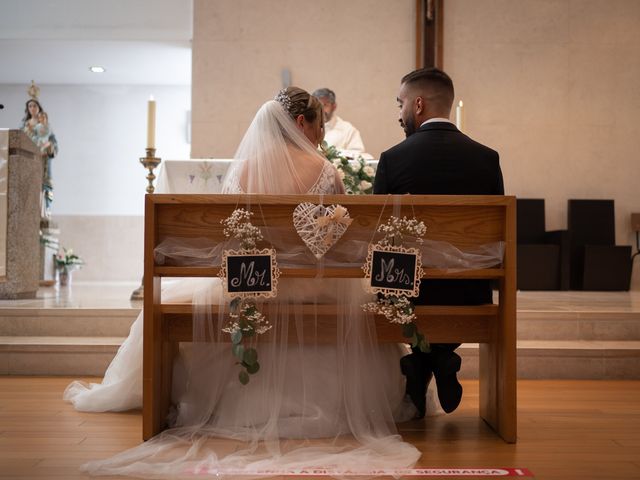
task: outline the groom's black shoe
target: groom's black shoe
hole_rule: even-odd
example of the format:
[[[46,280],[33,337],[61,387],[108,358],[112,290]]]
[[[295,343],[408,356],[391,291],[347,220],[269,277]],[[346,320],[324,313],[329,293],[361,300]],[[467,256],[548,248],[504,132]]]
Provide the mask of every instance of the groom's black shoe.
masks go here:
[[[432,360],[431,364],[436,381],[438,397],[443,410],[447,413],[451,413],[459,406],[462,396],[463,389],[457,378],[457,373],[460,369],[461,363],[461,357],[452,351],[434,350],[431,354]]]
[[[429,367],[425,354],[415,352],[401,358],[400,363],[401,371],[406,377],[406,393],[410,398],[417,410],[415,418],[419,419],[424,418],[426,409],[426,393],[428,384],[432,377],[432,373]]]

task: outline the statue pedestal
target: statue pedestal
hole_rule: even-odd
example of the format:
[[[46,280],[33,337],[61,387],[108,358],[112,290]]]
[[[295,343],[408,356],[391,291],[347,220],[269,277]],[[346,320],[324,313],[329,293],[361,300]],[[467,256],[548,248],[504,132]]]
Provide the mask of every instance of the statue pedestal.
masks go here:
[[[35,298],[39,284],[40,252],[39,230],[40,224],[40,198],[43,170],[41,155],[36,145],[20,130],[0,130],[0,184],[4,189],[0,194],[0,248],[5,255],[0,255],[0,290],[0,299]]]

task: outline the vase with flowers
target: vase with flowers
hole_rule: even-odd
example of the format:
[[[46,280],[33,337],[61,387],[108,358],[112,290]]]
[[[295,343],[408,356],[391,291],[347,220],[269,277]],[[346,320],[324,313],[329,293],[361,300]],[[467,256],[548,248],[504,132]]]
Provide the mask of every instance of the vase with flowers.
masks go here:
[[[58,283],[62,286],[67,286],[71,284],[72,276],[72,272],[84,265],[84,261],[79,256],[74,253],[72,249],[62,248],[62,250],[57,253],[54,258]]]

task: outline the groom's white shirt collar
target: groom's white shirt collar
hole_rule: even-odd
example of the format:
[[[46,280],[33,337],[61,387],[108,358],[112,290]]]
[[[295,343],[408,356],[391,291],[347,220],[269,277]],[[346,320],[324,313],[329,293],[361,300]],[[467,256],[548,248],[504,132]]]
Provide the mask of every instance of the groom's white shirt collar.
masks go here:
[[[437,122],[444,122],[453,124],[454,123],[447,118],[440,117],[436,117],[427,120],[420,125],[420,127],[424,126],[425,124]]]

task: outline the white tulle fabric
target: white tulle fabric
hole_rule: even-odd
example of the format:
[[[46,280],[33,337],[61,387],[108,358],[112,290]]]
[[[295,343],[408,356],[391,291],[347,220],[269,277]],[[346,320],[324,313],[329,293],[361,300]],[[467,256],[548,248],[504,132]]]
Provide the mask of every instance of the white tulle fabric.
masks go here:
[[[314,278],[292,281],[281,279],[276,300],[272,300],[270,319],[274,329],[255,339],[261,369],[245,387],[241,385],[227,335],[221,331],[225,321],[216,306],[224,303],[219,279],[188,279],[162,289],[163,302],[192,301],[195,306],[193,344],[181,345],[181,354],[174,368],[174,409],[170,419],[173,428],[132,449],[108,459],[88,463],[82,468],[95,475],[129,475],[144,478],[257,478],[302,468],[322,468],[353,472],[412,467],[421,453],[397,434],[395,422],[409,419],[416,411],[404,397],[404,381],[399,368],[399,358],[407,352],[399,345],[377,345],[374,323],[363,313],[360,305],[367,299],[359,280]],[[304,193],[332,194],[344,192],[336,170],[317,153],[314,146],[304,137],[278,103],[270,101],[259,110],[239,148],[224,184],[224,192],[295,194]],[[140,406],[141,379],[142,321],[140,316],[108,370],[102,384],[85,385],[75,382],[69,386],[64,396],[82,411],[120,410]],[[302,304],[336,303],[338,332],[331,344],[308,341],[321,328],[316,320],[301,317]],[[291,342],[287,333],[293,327],[299,341]],[[432,395],[428,409],[436,412]],[[172,256],[171,247],[163,253]]]
[[[314,193],[323,194],[344,193],[344,187],[335,169],[319,154],[315,146],[305,137],[279,103],[275,101],[268,101],[259,110],[242,140],[234,157],[235,161],[230,166],[223,185],[222,193],[245,193],[290,194]]]

